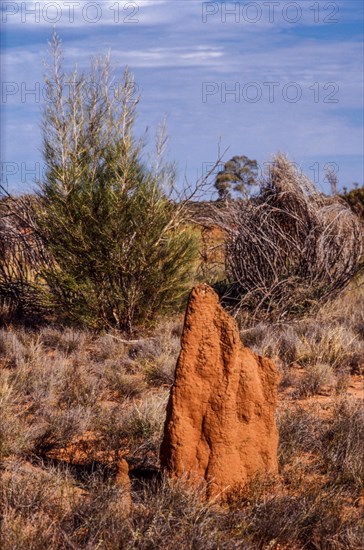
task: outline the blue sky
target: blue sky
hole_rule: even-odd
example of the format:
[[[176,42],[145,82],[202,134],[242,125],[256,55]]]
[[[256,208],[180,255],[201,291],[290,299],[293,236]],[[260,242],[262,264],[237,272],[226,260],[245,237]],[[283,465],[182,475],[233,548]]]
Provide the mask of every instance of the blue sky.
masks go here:
[[[191,184],[217,159],[220,139],[222,151],[228,148],[225,160],[235,155],[246,155],[263,165],[278,151],[284,152],[295,162],[323,189],[327,189],[324,173],[327,162],[337,168],[340,188],[363,180],[363,0],[321,0],[275,1],[203,2],[198,0],[70,1],[43,1],[36,2],[2,2],[2,45],[1,62],[2,84],[2,129],[1,152],[3,182],[6,176],[11,191],[29,191],[42,168],[40,120],[42,105],[41,91],[43,75],[43,62],[54,24],[62,39],[66,67],[71,68],[75,62],[82,68],[88,68],[90,56],[110,50],[113,64],[122,68],[127,64],[135,75],[142,96],[137,125],[138,132],[149,126],[151,140],[156,126],[166,114],[170,139],[169,157],[177,162],[180,182],[186,177]],[[39,90],[34,94],[26,92],[33,89]]]

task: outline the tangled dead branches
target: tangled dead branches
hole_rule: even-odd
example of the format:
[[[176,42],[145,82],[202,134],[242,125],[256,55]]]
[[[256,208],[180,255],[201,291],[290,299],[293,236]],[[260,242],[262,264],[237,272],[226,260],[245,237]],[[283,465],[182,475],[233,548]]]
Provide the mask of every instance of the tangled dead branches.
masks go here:
[[[37,199],[31,196],[25,196],[16,198],[4,197],[0,202],[0,301],[2,308],[2,313],[7,312],[10,319],[29,317],[36,315],[45,309],[42,304],[42,289],[41,270],[49,261],[44,246],[33,227],[32,210],[32,202]]]
[[[229,201],[223,209],[218,209],[213,223],[225,232],[225,263],[228,285],[225,298],[238,315],[248,311],[251,322],[261,319],[282,320],[294,315],[301,314],[334,297],[363,269],[363,229],[359,220],[340,198],[328,197],[318,192],[312,182],[304,176],[282,155],[277,155],[266,178],[262,183],[260,194],[247,201]]]

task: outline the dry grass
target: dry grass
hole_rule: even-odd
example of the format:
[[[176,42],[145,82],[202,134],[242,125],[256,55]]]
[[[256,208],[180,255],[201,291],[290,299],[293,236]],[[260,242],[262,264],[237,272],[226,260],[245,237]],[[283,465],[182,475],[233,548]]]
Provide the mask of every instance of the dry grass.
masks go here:
[[[364,537],[363,494],[364,486],[364,429],[363,396],[351,397],[346,390],[353,379],[358,380],[364,354],[363,287],[353,287],[333,303],[324,307],[315,318],[306,318],[284,325],[260,325],[242,331],[243,341],[257,352],[270,355],[278,364],[282,374],[278,419],[280,438],[279,458],[280,472],[276,478],[256,478],[239,493],[232,494],[224,507],[205,503],[198,490],[191,490],[185,480],[175,481],[157,476],[158,452],[165,416],[166,401],[179,348],[181,320],[166,322],[151,335],[130,346],[114,334],[94,335],[88,332],[50,327],[37,330],[11,329],[0,331],[0,483],[2,544],[5,549],[130,549],[173,548],[214,549],[361,550]],[[87,468],[80,468],[56,459],[61,449],[87,433],[94,442]],[[115,484],[113,464],[120,450],[126,454],[131,472],[133,508],[128,512],[122,489]],[[97,453],[110,455],[111,465],[107,468],[96,460]]]
[[[305,368],[312,368],[316,365],[331,367],[336,374],[346,371],[352,374],[361,374],[364,363],[364,310],[360,305],[364,300],[364,288],[363,281],[354,281],[347,291],[332,303],[324,305],[315,316],[309,316],[287,323],[272,324],[260,323],[251,328],[242,328],[241,333],[242,341],[259,354],[268,356],[275,360],[281,368],[283,373],[292,372],[291,367],[298,366]]]

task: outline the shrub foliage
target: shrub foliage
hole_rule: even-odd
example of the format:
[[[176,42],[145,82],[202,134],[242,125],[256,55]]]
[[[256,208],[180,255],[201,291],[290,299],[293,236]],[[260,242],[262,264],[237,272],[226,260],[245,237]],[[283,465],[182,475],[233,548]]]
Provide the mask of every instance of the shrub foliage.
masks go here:
[[[116,80],[107,57],[93,60],[89,74],[64,73],[62,69],[62,55],[58,38],[53,39],[53,62],[46,77],[48,102],[44,113],[43,126],[43,151],[47,167],[46,176],[39,189],[36,215],[38,230],[53,259],[52,266],[43,272],[54,299],[54,304],[69,318],[95,328],[108,327],[131,331],[134,325],[151,319],[157,314],[179,303],[188,285],[196,252],[195,240],[187,224],[185,203],[173,201],[174,168],[163,160],[163,152],[166,141],[164,130],[159,133],[154,161],[150,163],[143,162],[144,142],[135,139],[133,130],[139,97],[135,97],[135,82],[127,68],[120,81]]]
[[[354,212],[361,218],[362,222],[364,222],[364,186],[354,189],[347,193],[342,195],[342,197],[349,205]]]

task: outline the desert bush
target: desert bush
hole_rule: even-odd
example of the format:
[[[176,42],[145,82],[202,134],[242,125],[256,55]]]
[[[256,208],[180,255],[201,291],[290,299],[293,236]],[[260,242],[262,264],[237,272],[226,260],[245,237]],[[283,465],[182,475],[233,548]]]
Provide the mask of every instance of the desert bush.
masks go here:
[[[53,259],[53,264],[42,272],[53,296],[53,305],[59,313],[76,322],[97,329],[108,327],[131,332],[135,324],[155,321],[155,316],[179,306],[191,281],[198,246],[187,222],[186,201],[173,201],[175,168],[163,160],[166,138],[164,127],[158,134],[155,160],[149,165],[142,160],[143,142],[134,138],[134,124],[139,97],[135,97],[135,81],[127,68],[120,80],[116,79],[108,58],[93,60],[89,74],[78,74],[76,68],[70,76],[64,73],[61,65],[62,57],[59,40],[54,36],[53,49],[53,65],[49,70],[45,80],[49,100],[44,112],[43,129],[43,152],[48,171],[39,187],[35,211],[37,231]],[[83,93],[87,85],[88,94]]]
[[[322,310],[318,317],[300,319],[295,322],[274,325],[267,323],[260,323],[254,327],[248,328],[241,331],[242,342],[260,355],[269,357],[277,364],[281,377],[281,389],[292,385],[295,389],[292,396],[297,397],[309,396],[323,391],[327,392],[336,389],[340,394],[347,386],[349,374],[360,374],[364,361],[364,351],[363,342],[360,337],[355,331],[350,316],[345,316],[341,319],[335,319],[331,314],[331,308],[327,311]]]
[[[21,453],[25,456],[33,458],[36,457],[45,457],[49,451],[65,447],[74,438],[81,435],[91,427],[98,412],[98,408],[94,409],[78,406],[70,407],[64,410],[58,410],[54,407],[48,406],[42,415],[39,410],[35,416],[31,431],[31,445],[27,453]]]
[[[2,507],[2,515],[1,538],[4,548],[24,550],[28,548],[35,550],[43,548],[64,548],[66,542],[59,526],[59,520],[67,514],[74,504],[75,498],[75,489],[71,478],[53,470],[46,472],[18,462],[7,464],[0,477],[0,499]]]
[[[94,473],[84,478],[83,488],[78,487],[66,466],[59,467],[35,468],[28,464],[10,463],[0,478],[0,498],[2,506],[2,542],[5,548],[21,550],[28,548],[35,550],[46,548],[58,549],[75,548],[115,548],[114,539],[116,533],[124,539],[126,508],[123,489],[117,486],[110,480],[105,481],[100,473]]]
[[[310,316],[284,323],[273,324],[268,322],[261,322],[257,326],[241,329],[241,337],[244,344],[250,347],[258,354],[272,358],[284,375],[295,374],[295,368],[300,366],[310,371],[311,367],[325,364],[333,368],[335,374],[342,376],[350,374],[360,374],[364,364],[364,343],[361,329],[363,321],[361,308],[357,307],[362,299],[362,288],[355,285],[347,290],[333,302],[322,307],[315,316]]]
[[[128,346],[126,346],[124,342],[114,335],[109,333],[101,335],[94,341],[93,352],[93,356],[98,362],[105,363],[110,360],[110,361],[119,362],[124,360],[127,356]]]
[[[343,482],[351,482],[362,488],[364,487],[364,442],[363,438],[364,428],[364,414],[363,403],[359,400],[358,402],[342,399],[337,404],[335,408],[332,420],[329,425],[324,438],[324,453],[322,461],[335,477]]]
[[[300,397],[306,397],[321,393],[324,390],[330,393],[334,390],[335,382],[335,377],[333,369],[331,365],[323,363],[316,363],[308,366],[302,378],[298,384],[295,394]]]
[[[21,339],[19,332],[12,332],[1,329],[0,332],[0,359],[4,367],[15,367],[20,364],[24,357],[26,350],[24,344]]]
[[[333,324],[329,322],[323,326],[320,322],[314,321],[302,324],[298,330],[297,361],[303,365],[308,365],[317,362],[326,363],[336,368],[351,365],[355,358],[355,355],[363,351],[363,346],[358,337],[349,327],[342,324]]]
[[[286,405],[279,409],[277,417],[277,421],[279,433],[279,461],[283,467],[295,455],[307,452],[318,452],[321,448],[321,439],[324,428],[322,421],[314,411],[308,411],[299,405]]]
[[[58,383],[57,393],[58,403],[60,406],[69,407],[80,405],[85,407],[94,404],[101,393],[100,389],[101,383],[100,378],[96,376],[91,369],[84,366],[76,360],[71,364],[66,366]]]
[[[361,217],[362,221],[364,221],[364,185],[356,189],[353,189],[349,192],[342,195],[342,198],[345,200],[355,213]]]
[[[277,548],[285,547],[300,550],[307,548],[313,548],[321,550],[360,549],[360,539],[363,534],[363,528],[357,523],[356,518],[343,518],[344,510],[343,500],[339,499],[337,488],[325,492],[318,489],[296,495],[279,495],[258,504],[247,515],[246,521],[248,527],[244,536],[254,542],[256,548]]]
[[[267,491],[267,483],[261,481],[253,489],[246,487],[226,510],[204,501],[202,492],[198,487],[193,490],[186,485],[184,480],[176,481],[166,479],[158,486],[150,486],[146,488],[129,520],[126,547],[145,549],[153,547],[169,548],[175,545],[200,549],[220,548],[233,549],[243,548],[247,550],[287,548],[298,550],[309,548],[337,550],[341,548],[360,550],[363,527],[355,516],[344,515],[344,499],[338,497],[345,496],[335,487],[325,491],[318,488],[296,495],[282,494],[274,494],[271,489]]]
[[[348,389],[350,385],[351,380],[350,371],[349,373],[347,369],[340,369],[337,371],[336,382],[335,393],[339,396],[343,394],[346,394]]]
[[[178,356],[180,349],[180,340],[179,327],[173,323],[164,322],[158,327],[153,338],[141,342],[139,346],[134,346],[135,361],[139,363],[147,381],[152,386],[159,386],[163,384],[171,385],[174,381],[174,374]]]
[[[70,355],[79,350],[84,349],[87,343],[90,339],[90,335],[85,331],[81,331],[70,328],[54,328],[48,327],[40,330],[40,338],[43,344],[48,348],[58,350],[66,355]]]
[[[137,399],[124,400],[121,408],[113,408],[108,410],[104,410],[95,420],[95,428],[106,443],[110,449],[114,449],[129,448],[132,459],[141,455],[145,456],[149,453],[152,452],[158,455],[164,426],[167,397],[167,392],[159,392],[157,393],[146,393]]]
[[[321,470],[329,472],[333,477],[334,481],[341,484],[349,482],[353,484],[358,488],[362,488],[364,481],[364,447],[362,435],[363,431],[364,414],[361,400],[356,401],[343,397],[338,400],[329,419],[322,420],[314,407],[307,411],[299,405],[291,406],[286,406],[280,409],[278,415],[278,423],[280,439],[279,444],[279,455],[281,467],[285,467],[295,456],[301,461],[304,453],[313,453],[316,457],[316,463],[321,465]]]
[[[155,362],[146,362],[143,369],[145,374],[146,379],[151,386],[159,386],[163,384],[171,386],[174,382],[176,361],[172,358],[163,358],[163,357]]]
[[[118,548],[146,550],[152,548],[168,549],[174,547],[212,550],[216,548],[253,550],[257,548],[288,548],[298,550],[313,548],[320,550],[362,550],[363,527],[358,518],[345,512],[345,493],[335,488],[323,491],[319,488],[293,495],[264,493],[258,486],[228,508],[223,509],[203,500],[204,488],[191,488],[185,481],[164,478],[158,483],[145,483],[141,490],[133,493],[134,504],[130,513],[125,505],[124,492],[109,479],[105,480],[100,473],[93,473],[84,478],[81,489],[66,468],[36,468],[20,464],[9,464],[0,477],[0,499],[2,507],[2,543],[7,548],[40,550],[45,547],[52,549],[81,548]]]
[[[164,477],[161,483],[145,486],[143,494],[138,499],[139,505],[130,519],[129,523],[127,548],[143,549],[154,548],[166,548],[174,546],[183,548],[212,549],[217,547],[222,536],[219,532],[219,513],[214,511],[206,502],[203,497],[205,491],[204,487],[191,488],[185,479],[173,480]]]
[[[15,385],[10,382],[7,377],[0,378],[0,416],[1,420],[0,425],[0,461],[12,454],[18,454],[27,453],[32,447],[32,438],[29,427],[24,423],[24,411],[20,412],[17,406],[21,396],[17,391]]]
[[[255,324],[258,319],[283,319],[304,314],[336,296],[363,268],[363,234],[359,218],[339,199],[325,196],[318,192],[310,181],[296,170],[283,155],[277,155],[266,178],[262,183],[260,194],[248,201],[230,201],[224,209],[217,209],[215,222],[226,232],[225,257],[228,286],[225,292],[225,301],[237,312],[246,312],[246,322]]]
[[[114,364],[113,365],[107,366],[104,372],[104,376],[108,387],[112,393],[112,397],[122,400],[125,398],[130,398],[140,396],[146,389],[147,385],[143,376],[135,374],[129,374],[125,373],[124,368]]]
[[[0,405],[2,421],[0,428],[0,446],[3,457],[13,454],[20,456],[40,456],[53,447],[67,444],[72,437],[86,431],[92,423],[92,418],[98,414],[97,399],[102,397],[102,391],[106,391],[106,382],[91,370],[89,362],[83,363],[75,353],[71,358],[65,356],[63,351],[58,350],[50,355],[42,340],[43,333],[38,334],[19,330],[15,333],[7,333],[11,338],[5,339],[6,349],[2,359],[5,366],[0,372]]]

